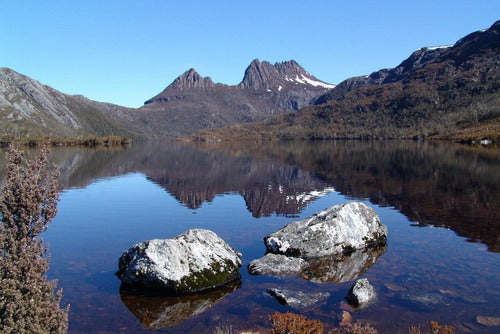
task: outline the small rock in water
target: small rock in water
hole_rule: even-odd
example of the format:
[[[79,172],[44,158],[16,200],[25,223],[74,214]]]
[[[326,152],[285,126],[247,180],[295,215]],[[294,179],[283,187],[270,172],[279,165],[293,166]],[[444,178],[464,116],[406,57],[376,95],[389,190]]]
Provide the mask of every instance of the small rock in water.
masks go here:
[[[124,251],[119,260],[119,269],[117,275],[125,285],[134,286],[149,289],[162,289],[175,293],[181,294],[199,292],[218,287],[240,278],[239,267],[241,267],[241,254],[233,249],[223,240],[212,231],[201,229],[192,229],[172,239],[155,239],[136,244]]]
[[[485,326],[492,327],[500,326],[500,317],[486,316],[477,316],[476,319],[477,322]]]
[[[248,266],[248,270],[250,274],[255,275],[285,276],[295,276],[302,272],[307,266],[307,262],[303,259],[294,257],[289,257],[284,255],[278,254],[274,254],[268,253],[264,257],[257,259],[253,260]]]
[[[351,288],[345,298],[349,303],[357,309],[363,309],[374,301],[376,297],[376,294],[373,287],[366,278],[364,278],[356,281],[356,282]]]
[[[384,283],[384,285],[388,290],[393,291],[405,291],[406,289],[396,284],[392,283]]]
[[[477,303],[475,304],[482,303],[486,303],[488,302],[485,298],[480,296],[467,295],[465,296],[461,296],[461,298],[467,302],[472,303]]]
[[[342,314],[342,319],[340,323],[339,324],[340,327],[344,327],[350,325],[352,322],[352,317],[350,313],[346,311],[343,311]]]
[[[281,304],[285,304],[297,309],[304,309],[312,306],[326,300],[330,295],[330,294],[326,292],[308,293],[300,291],[294,291],[289,289],[283,288],[272,288],[267,290],[269,294],[275,297]]]

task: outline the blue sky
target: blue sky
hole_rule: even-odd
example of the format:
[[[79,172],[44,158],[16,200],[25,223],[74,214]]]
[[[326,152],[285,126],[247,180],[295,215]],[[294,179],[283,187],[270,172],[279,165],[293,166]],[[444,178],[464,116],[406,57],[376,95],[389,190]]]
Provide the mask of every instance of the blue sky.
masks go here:
[[[259,1],[148,1],[50,1],[0,0],[0,67],[9,67],[66,93],[81,94],[95,100],[136,107],[162,90],[185,70],[194,67],[202,76],[210,76],[216,82],[235,84],[241,81],[245,69],[254,58],[273,62],[294,59],[313,75],[326,82],[337,83],[349,77],[367,74],[384,67],[394,67],[415,50],[424,46],[451,44],[468,33],[490,27],[500,14],[500,1],[438,1],[372,0],[362,1]]]

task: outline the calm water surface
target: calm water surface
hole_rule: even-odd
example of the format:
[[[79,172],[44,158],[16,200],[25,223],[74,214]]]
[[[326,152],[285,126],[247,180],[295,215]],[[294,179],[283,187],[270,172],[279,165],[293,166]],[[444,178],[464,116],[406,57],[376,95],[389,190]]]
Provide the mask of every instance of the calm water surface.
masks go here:
[[[216,326],[231,324],[235,329],[258,330],[269,327],[268,316],[276,311],[291,311],[322,320],[329,328],[338,325],[343,309],[351,312],[354,319],[370,323],[382,333],[404,332],[411,325],[424,323],[432,319],[456,326],[459,332],[498,333],[499,327],[487,327],[476,323],[476,316],[500,316],[500,150],[493,148],[476,148],[446,143],[390,142],[347,142],[268,144],[220,144],[184,145],[173,143],[141,143],[124,150],[55,149],[51,160],[60,165],[62,190],[58,215],[43,236],[50,243],[51,265],[49,276],[59,280],[58,286],[63,288],[63,304],[70,304],[70,333],[138,333],[154,331],[165,333],[211,333]],[[243,254],[242,280],[225,288],[205,294],[179,298],[134,296],[120,292],[120,280],[114,275],[121,252],[135,243],[154,238],[171,238],[191,228],[211,229]],[[290,222],[307,217],[329,206],[352,200],[361,200],[375,209],[389,230],[387,247],[377,252],[355,254],[341,263],[325,263],[307,279],[250,276],[245,268],[251,260],[264,255],[263,236]],[[312,307],[298,310],[280,304],[265,292],[274,286],[309,292],[330,292],[327,300]],[[359,312],[354,312],[343,300],[355,278],[368,277],[378,294],[378,302]]]

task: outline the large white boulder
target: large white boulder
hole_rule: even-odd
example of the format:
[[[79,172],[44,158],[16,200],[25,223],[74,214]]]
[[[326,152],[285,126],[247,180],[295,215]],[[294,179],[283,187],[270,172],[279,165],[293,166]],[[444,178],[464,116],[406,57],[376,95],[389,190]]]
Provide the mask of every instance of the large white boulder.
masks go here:
[[[157,288],[180,294],[199,292],[221,286],[240,277],[239,267],[241,267],[241,254],[233,249],[223,240],[213,232],[205,229],[192,229],[172,239],[157,239],[146,241],[136,244],[124,251],[119,260],[119,269],[117,275],[125,285],[147,288]]]
[[[304,258],[315,258],[334,254],[347,253],[360,249],[385,244],[387,237],[387,227],[380,222],[380,218],[374,210],[360,202],[349,202],[333,206],[304,220],[291,223],[265,237],[264,241],[268,252],[272,253]]]

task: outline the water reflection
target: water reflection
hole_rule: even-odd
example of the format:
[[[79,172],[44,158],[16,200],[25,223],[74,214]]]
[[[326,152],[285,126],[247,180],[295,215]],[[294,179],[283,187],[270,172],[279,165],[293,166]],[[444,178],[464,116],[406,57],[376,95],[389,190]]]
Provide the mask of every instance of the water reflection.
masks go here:
[[[160,330],[166,333],[203,333],[225,321],[239,330],[256,330],[268,326],[268,314],[286,309],[267,296],[260,298],[267,289],[280,285],[291,290],[327,292],[331,294],[327,306],[304,311],[306,316],[322,319],[330,325],[335,324],[341,312],[339,305],[355,278],[361,274],[369,279],[379,294],[379,303],[354,316],[378,325],[380,332],[398,332],[413,324],[423,324],[431,318],[477,332],[496,332],[476,322],[477,317],[494,316],[499,304],[498,275],[498,254],[486,253],[483,245],[466,244],[448,230],[410,227],[411,223],[421,226],[433,225],[446,227],[471,240],[485,243],[490,251],[500,252],[500,150],[430,142],[346,142],[229,144],[182,145],[178,143],[137,143],[125,150],[93,150],[78,148],[54,148],[52,160],[61,166],[61,184],[63,188],[87,188],[63,192],[57,221],[47,230],[46,238],[51,244],[52,256],[50,277],[57,278],[64,289],[63,301],[71,304],[70,327],[73,332],[116,332],[147,333],[150,328],[180,324]],[[273,215],[309,215],[335,203],[330,202],[350,200],[345,196],[395,208],[375,208],[390,229],[388,249],[379,253],[363,253],[311,264],[311,270],[301,272],[304,279],[249,276],[243,271],[244,286],[236,291],[211,298],[187,297],[180,299],[118,294],[119,282],[113,274],[120,254],[133,243],[158,237],[167,237],[195,227],[211,228],[244,253],[246,262],[263,254],[262,237],[293,219]],[[438,305],[432,316],[425,309],[427,304]],[[98,179],[136,172],[128,176],[93,182]],[[257,220],[250,217],[238,195],[245,200],[247,208]],[[328,197],[312,203],[324,194]]]
[[[198,145],[199,149],[212,152],[227,151],[239,156],[246,155],[256,159],[267,158],[308,171],[318,179],[335,188],[338,192],[356,199],[368,199],[375,204],[395,207],[417,225],[422,226],[432,225],[449,228],[470,241],[485,243],[491,252],[500,252],[500,172],[500,150],[496,148],[472,147],[452,143],[399,141],[366,142],[360,141],[337,141],[311,144],[306,142],[265,145],[233,144],[229,147],[214,143]]]
[[[61,184],[64,188],[85,186],[97,178],[113,176],[131,172],[142,172],[151,180],[162,187],[188,208],[197,209],[204,203],[212,201],[218,194],[237,193],[243,197],[249,210],[254,217],[267,216],[272,214],[291,215],[297,214],[312,201],[334,190],[356,199],[367,199],[376,204],[395,207],[418,226],[432,225],[449,228],[472,241],[484,242],[490,251],[500,253],[500,150],[493,148],[475,148],[451,143],[396,141],[374,142],[348,141],[338,142],[262,144],[214,143],[188,146],[176,143],[137,143],[125,150],[92,150],[80,148],[63,148],[54,150],[53,161],[62,168]]]
[[[308,261],[308,266],[299,276],[309,281],[323,283],[341,283],[351,281],[356,279],[359,277],[375,264],[378,259],[385,253],[387,247],[383,246],[375,249],[371,249],[357,250],[349,254],[338,256],[330,256],[312,259]]]
[[[175,326],[187,319],[202,313],[223,300],[228,295],[237,290],[241,287],[241,281],[236,281],[230,283],[219,289],[213,290],[205,293],[185,296],[169,297],[145,295],[135,293],[122,287],[120,290],[120,298],[124,304],[145,327],[156,330],[161,328]]]

